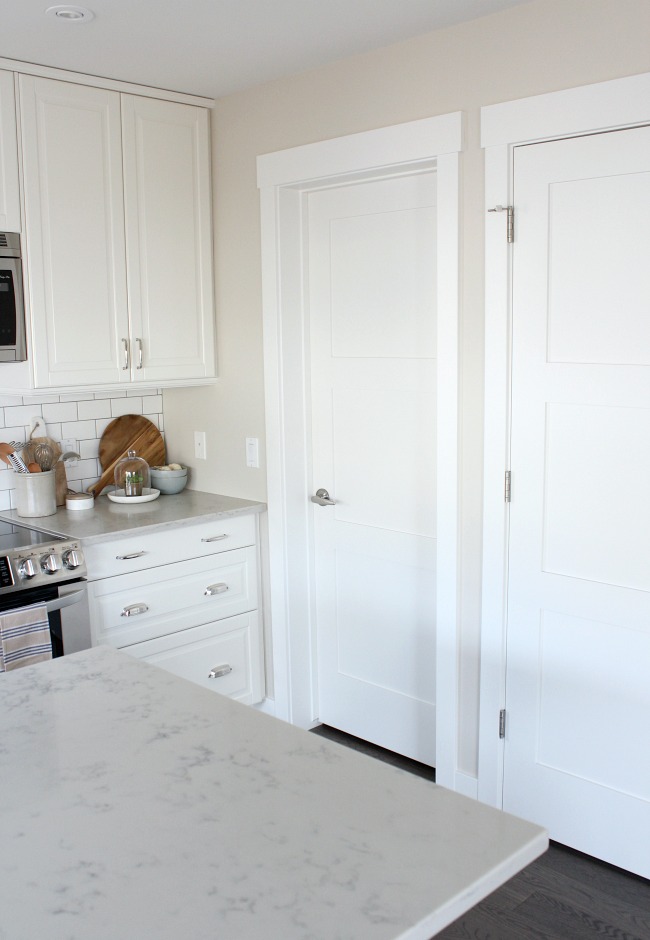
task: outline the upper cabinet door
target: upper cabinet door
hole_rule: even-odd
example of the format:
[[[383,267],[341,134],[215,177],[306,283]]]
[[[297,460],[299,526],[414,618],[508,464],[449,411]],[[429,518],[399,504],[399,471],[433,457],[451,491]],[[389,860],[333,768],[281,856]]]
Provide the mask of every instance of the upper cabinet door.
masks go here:
[[[33,343],[35,386],[84,386],[131,381],[128,345],[120,105],[120,93],[75,84],[20,75],[20,93],[24,163],[25,223]]]
[[[17,132],[13,73],[0,70],[0,231],[21,232],[18,156]]]
[[[214,376],[214,349],[209,114],[204,108],[123,94],[122,103],[128,288],[134,363],[133,377],[151,383]]]

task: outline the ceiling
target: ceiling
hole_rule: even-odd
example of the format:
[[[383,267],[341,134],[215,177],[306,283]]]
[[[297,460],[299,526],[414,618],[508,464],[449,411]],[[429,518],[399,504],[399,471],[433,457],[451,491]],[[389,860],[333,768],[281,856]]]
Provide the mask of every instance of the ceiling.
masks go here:
[[[44,11],[52,5],[62,5],[66,0],[14,0],[0,4],[0,56],[189,93],[218,97],[273,79],[314,68],[345,57],[385,46],[417,35],[513,7],[531,0],[180,0],[71,0],[73,5],[86,7],[94,13],[93,20],[75,22],[58,19]]]

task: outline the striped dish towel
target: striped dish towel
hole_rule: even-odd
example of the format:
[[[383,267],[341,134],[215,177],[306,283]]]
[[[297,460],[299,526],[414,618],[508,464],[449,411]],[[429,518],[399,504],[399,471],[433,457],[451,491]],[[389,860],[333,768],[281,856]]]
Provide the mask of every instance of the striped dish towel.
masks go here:
[[[52,658],[52,649],[47,610],[44,604],[36,604],[10,611],[0,616],[0,672],[12,670],[27,665],[38,663]]]

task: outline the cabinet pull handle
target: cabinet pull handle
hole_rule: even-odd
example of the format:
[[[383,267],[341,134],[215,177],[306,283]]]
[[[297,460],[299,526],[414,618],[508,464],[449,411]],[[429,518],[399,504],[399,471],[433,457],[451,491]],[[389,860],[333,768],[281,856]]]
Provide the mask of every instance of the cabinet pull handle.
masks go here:
[[[116,560],[129,560],[137,558],[144,556],[148,552],[141,550],[136,552],[128,554],[116,556]]]
[[[138,350],[138,363],[136,367],[140,371],[143,367],[143,346],[141,338],[136,338],[136,342]]]
[[[201,542],[208,543],[221,540],[228,538],[228,534],[226,533],[221,534],[210,537],[201,538]]]
[[[223,582],[208,585],[204,592],[204,596],[210,596],[226,592],[228,589],[228,584]]]
[[[127,338],[122,338],[123,349],[124,361],[123,370],[129,370],[129,347]]]
[[[121,612],[120,616],[125,617],[129,617],[134,615],[143,614],[149,610],[148,606],[144,603],[138,603],[126,606],[125,606]]]
[[[221,677],[226,675],[232,672],[232,667],[228,663],[224,664],[218,665],[212,669],[208,675],[208,679],[213,679]]]

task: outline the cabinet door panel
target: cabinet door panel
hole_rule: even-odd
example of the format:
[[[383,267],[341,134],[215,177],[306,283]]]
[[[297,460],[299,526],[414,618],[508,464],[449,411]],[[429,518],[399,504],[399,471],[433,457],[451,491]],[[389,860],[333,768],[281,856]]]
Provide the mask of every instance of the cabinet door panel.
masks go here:
[[[179,633],[127,647],[124,651],[211,690],[224,694],[246,704],[253,704],[263,699],[263,690],[259,654],[258,619],[255,611],[215,623],[198,627]],[[209,677],[214,668],[217,675]]]
[[[214,374],[212,257],[208,111],[202,108],[124,94],[122,99],[129,300],[134,344],[142,344],[142,367],[135,363],[134,378],[149,382],[208,377]]]
[[[18,162],[18,152],[13,73],[0,70],[0,231],[19,232],[21,228]]]
[[[104,643],[120,648],[175,632],[198,624],[210,622],[257,608],[257,582],[255,548],[232,550],[204,559],[195,559],[157,568],[93,582],[89,586],[93,645]]]
[[[129,372],[123,368],[121,337],[128,337],[120,115],[120,95],[115,92],[24,75],[20,77],[24,163],[27,255],[33,328],[35,386],[90,385],[128,381]]]
[[[179,560],[198,558],[257,544],[256,518],[252,513],[238,516],[227,516],[210,521],[181,526],[172,530],[138,531],[134,534],[113,538],[108,541],[84,546],[89,580],[98,580],[171,564]]]

